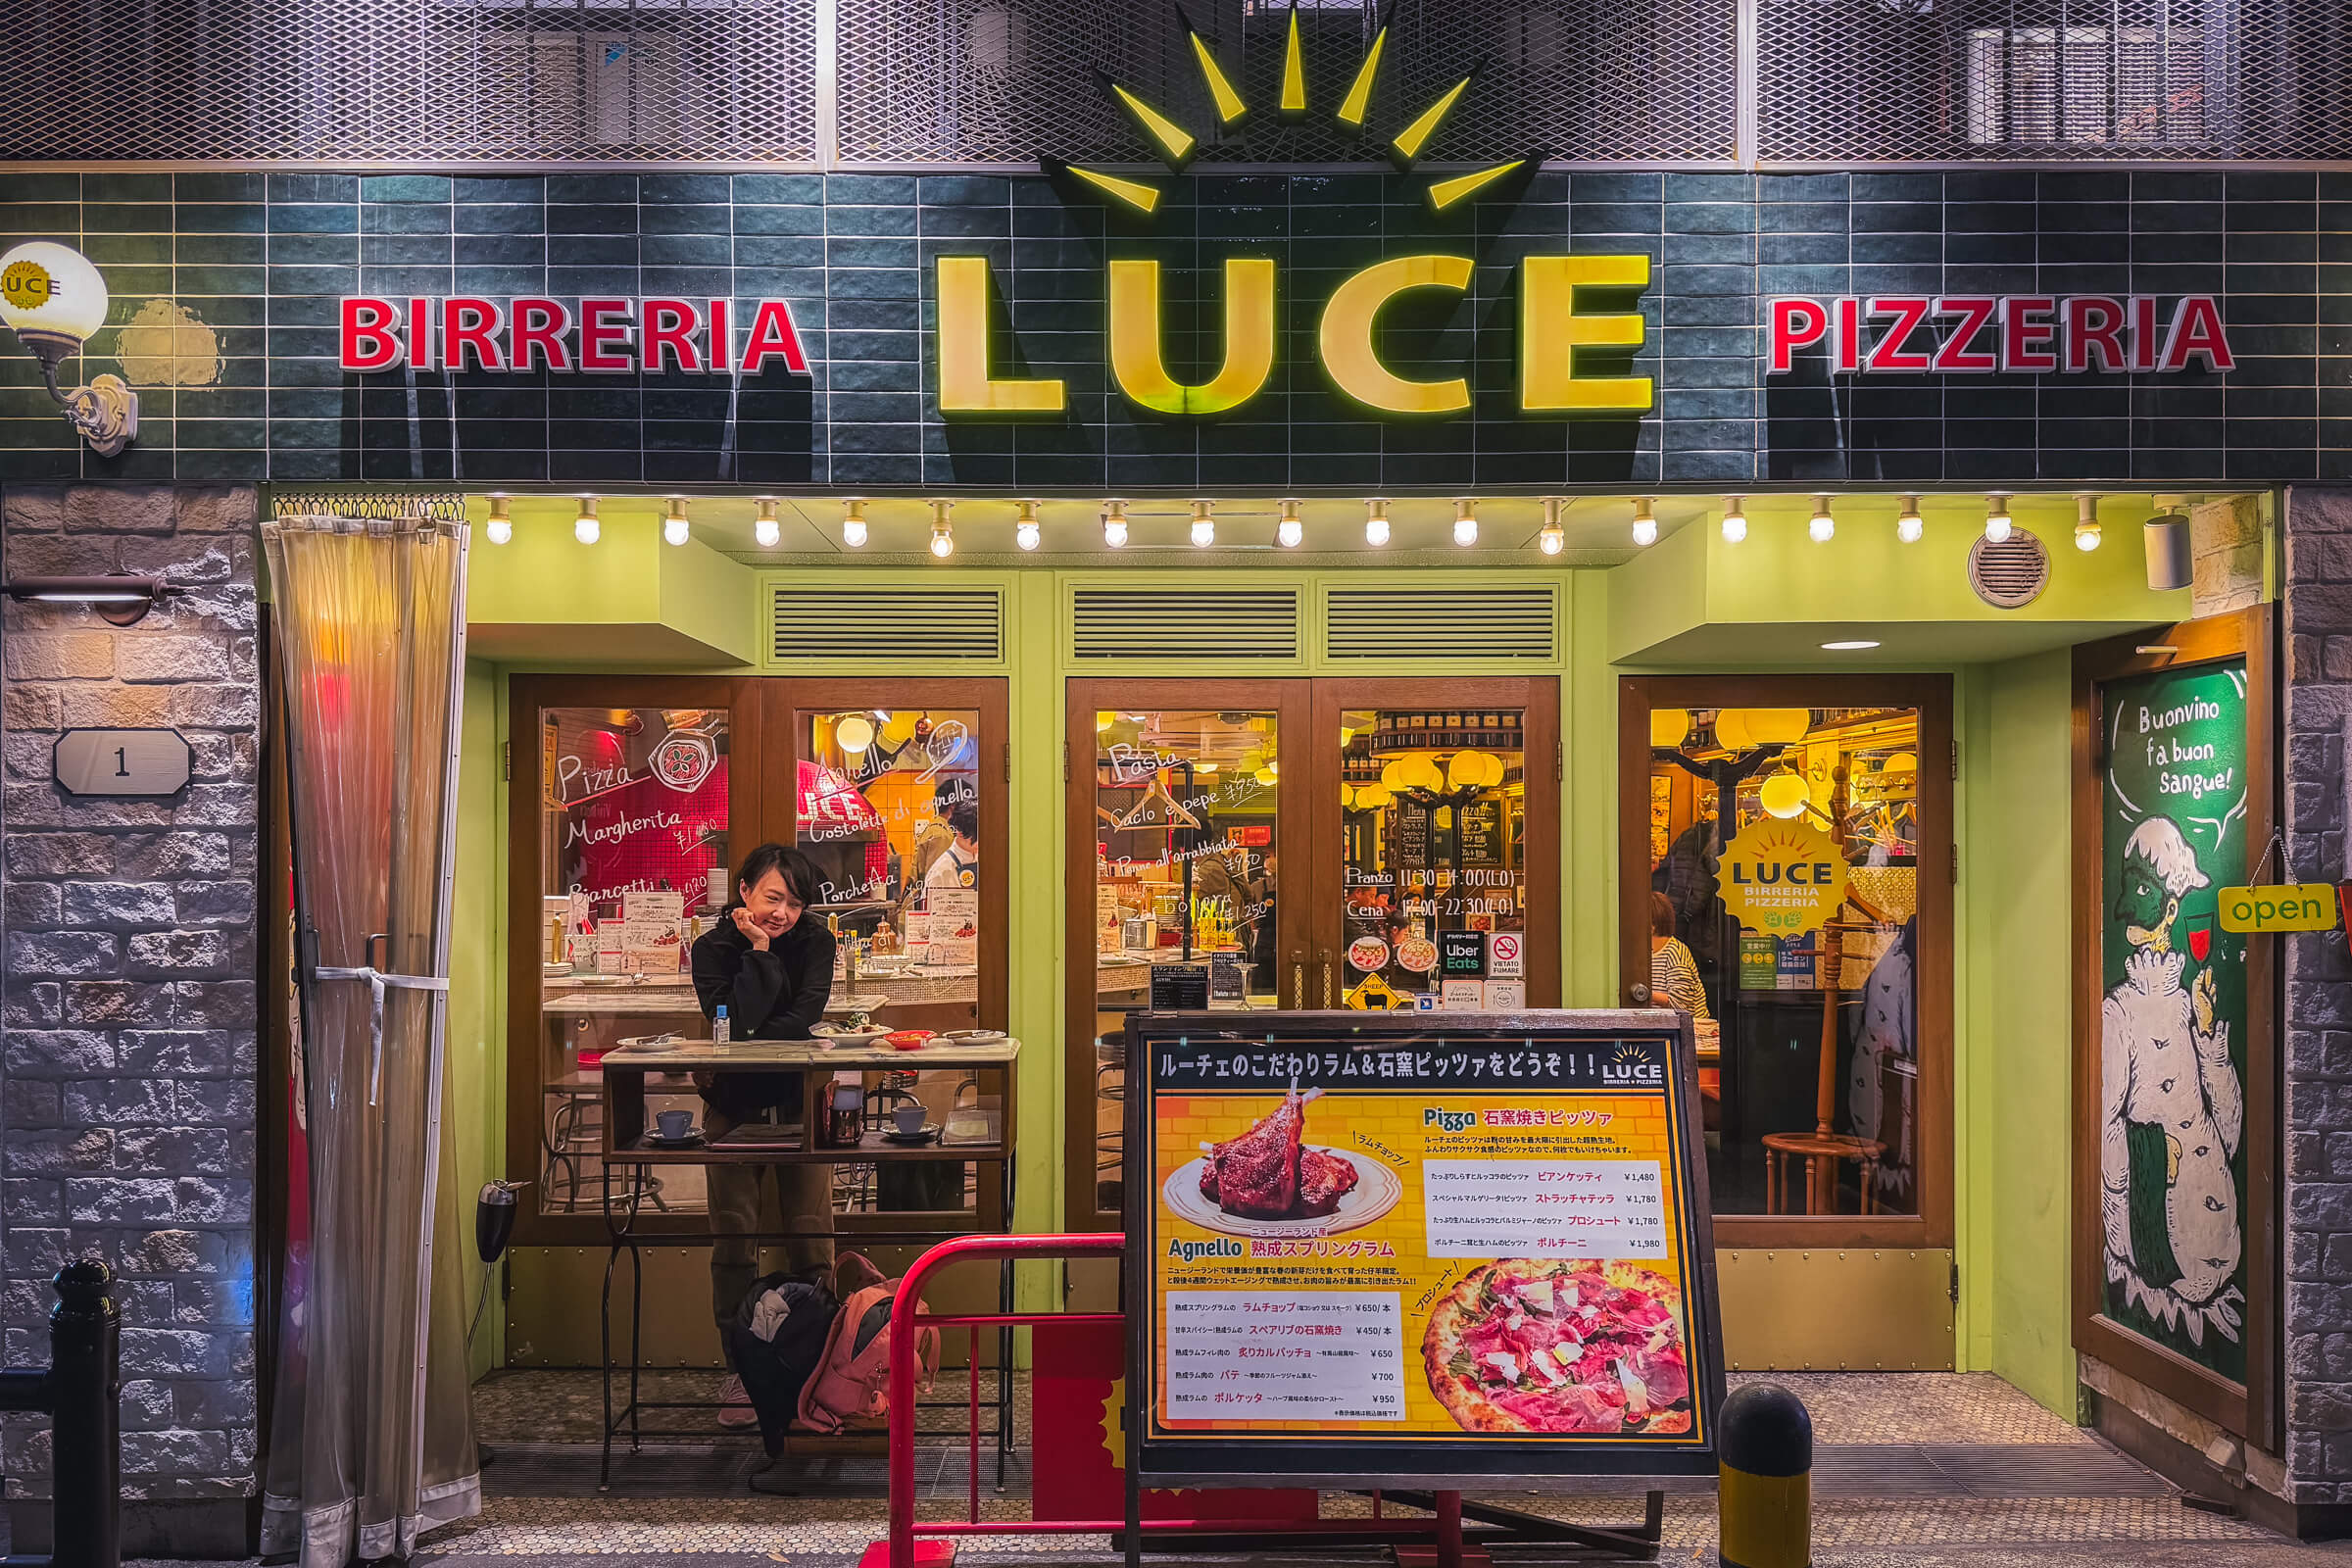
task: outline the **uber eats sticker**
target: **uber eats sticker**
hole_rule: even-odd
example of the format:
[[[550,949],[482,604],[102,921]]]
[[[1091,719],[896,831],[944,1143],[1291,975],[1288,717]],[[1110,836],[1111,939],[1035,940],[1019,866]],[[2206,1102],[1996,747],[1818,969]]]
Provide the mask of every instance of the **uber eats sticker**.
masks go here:
[[[2217,904],[2221,891],[2246,881],[2246,675],[2242,661],[2112,681],[2101,687],[2102,1011],[2100,1162],[2106,1317],[2233,1381],[2245,1378],[2243,1236],[2246,937],[2224,926]]]

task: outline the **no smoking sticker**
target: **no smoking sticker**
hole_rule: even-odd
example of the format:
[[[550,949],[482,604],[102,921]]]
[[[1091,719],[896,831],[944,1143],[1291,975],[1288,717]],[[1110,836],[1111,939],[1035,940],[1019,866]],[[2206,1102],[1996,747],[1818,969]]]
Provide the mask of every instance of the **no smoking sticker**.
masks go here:
[[[1490,977],[1508,978],[1523,975],[1524,954],[1523,934],[1515,931],[1499,931],[1490,934],[1487,972]]]

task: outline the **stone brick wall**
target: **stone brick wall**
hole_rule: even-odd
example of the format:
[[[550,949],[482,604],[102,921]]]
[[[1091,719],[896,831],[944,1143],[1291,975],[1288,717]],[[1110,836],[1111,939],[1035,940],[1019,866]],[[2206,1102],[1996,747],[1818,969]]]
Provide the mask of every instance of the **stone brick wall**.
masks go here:
[[[2352,964],[2342,933],[2285,937],[2284,1114],[2285,1311],[2287,1457],[2293,1501],[2352,1504]],[[2284,816],[2288,862],[2297,880],[2334,882],[2352,875],[2346,853],[2346,750],[2352,742],[2352,491],[2298,489],[2288,497],[2285,599],[2287,685],[2284,706]]]
[[[190,588],[132,628],[116,629],[82,607],[7,604],[0,615],[0,737],[6,969],[0,1047],[0,1313],[9,1364],[45,1362],[50,1274],[69,1257],[95,1254],[117,1271],[122,1320],[123,1494],[150,1502],[241,1496],[252,1492],[256,1436],[255,1231],[257,1052],[256,926],[259,710],[253,525],[257,499],[251,488],[9,487],[0,492],[0,548],[9,574],[92,573],[123,565]],[[50,747],[64,727],[176,727],[194,748],[194,778],[177,800],[77,801],[51,783]],[[47,1425],[17,1420],[0,1437],[10,1498],[46,1495]]]

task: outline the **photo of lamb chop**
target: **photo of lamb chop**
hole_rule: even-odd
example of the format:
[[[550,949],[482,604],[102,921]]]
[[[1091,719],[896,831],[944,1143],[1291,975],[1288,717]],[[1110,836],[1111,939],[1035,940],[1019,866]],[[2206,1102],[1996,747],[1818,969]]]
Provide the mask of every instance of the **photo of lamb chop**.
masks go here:
[[[1319,1089],[1299,1093],[1295,1083],[1279,1106],[1238,1137],[1221,1144],[1203,1143],[1196,1187],[1200,1197],[1222,1213],[1248,1219],[1281,1221],[1334,1215],[1342,1200],[1358,1187],[1361,1173],[1353,1159],[1332,1151],[1302,1145],[1305,1106],[1323,1094]]]

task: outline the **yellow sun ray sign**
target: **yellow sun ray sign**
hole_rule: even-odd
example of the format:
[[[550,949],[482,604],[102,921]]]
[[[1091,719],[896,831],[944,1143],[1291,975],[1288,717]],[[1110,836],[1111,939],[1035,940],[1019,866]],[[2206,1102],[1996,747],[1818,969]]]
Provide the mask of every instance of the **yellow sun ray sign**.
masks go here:
[[[1384,50],[1388,28],[1384,25],[1376,32],[1363,60],[1335,116],[1339,123],[1349,132],[1360,133],[1368,111],[1372,89]]]
[[[1278,116],[1285,123],[1296,123],[1303,121],[1309,111],[1303,65],[1300,27],[1296,3],[1291,11],[1286,32],[1284,64],[1281,81]]]
[[[1206,40],[1187,23],[1186,32],[1204,83],[1222,125],[1231,127],[1239,124],[1249,114],[1248,105],[1219,65]]]

